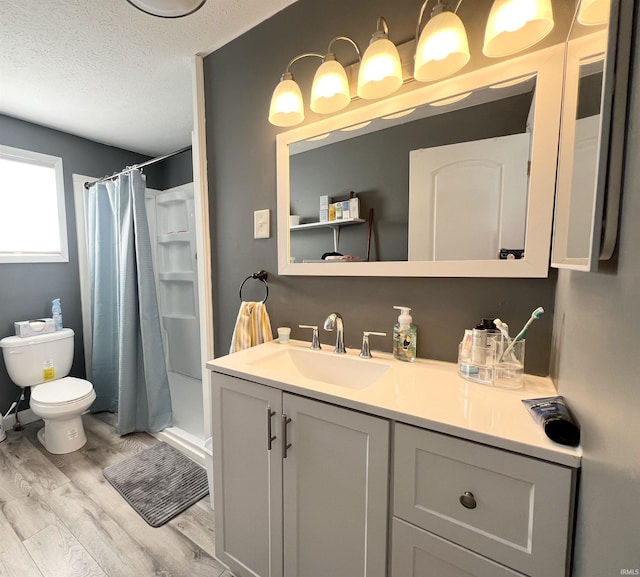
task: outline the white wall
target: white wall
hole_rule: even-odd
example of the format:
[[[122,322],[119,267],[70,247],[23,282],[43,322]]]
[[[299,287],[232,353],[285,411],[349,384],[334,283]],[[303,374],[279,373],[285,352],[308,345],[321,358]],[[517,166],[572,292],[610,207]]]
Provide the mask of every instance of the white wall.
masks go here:
[[[619,242],[616,262],[606,264],[599,273],[561,271],[558,278],[554,338],[555,375],[560,395],[564,395],[581,422],[584,453],[575,543],[574,577],[611,577],[625,574],[640,574],[640,185],[640,50],[636,45],[632,68],[633,73]],[[629,573],[622,570],[637,570]]]

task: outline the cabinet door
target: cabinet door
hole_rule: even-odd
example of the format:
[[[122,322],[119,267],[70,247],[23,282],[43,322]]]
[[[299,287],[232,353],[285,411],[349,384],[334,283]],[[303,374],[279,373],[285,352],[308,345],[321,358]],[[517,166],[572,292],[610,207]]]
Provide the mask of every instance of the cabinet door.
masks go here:
[[[392,562],[391,577],[525,577],[525,576],[452,543],[398,519],[394,517],[393,521]]]
[[[385,420],[285,393],[283,399],[283,412],[290,420],[287,429],[287,442],[291,443],[283,463],[284,487],[284,560],[286,577],[385,577],[386,570],[388,495],[389,423]]]
[[[282,408],[282,392],[275,389],[217,373],[212,373],[214,464],[214,500],[216,556],[231,568],[238,577],[282,577],[282,469],[279,418]],[[268,449],[268,411],[276,412],[271,416],[273,441]]]

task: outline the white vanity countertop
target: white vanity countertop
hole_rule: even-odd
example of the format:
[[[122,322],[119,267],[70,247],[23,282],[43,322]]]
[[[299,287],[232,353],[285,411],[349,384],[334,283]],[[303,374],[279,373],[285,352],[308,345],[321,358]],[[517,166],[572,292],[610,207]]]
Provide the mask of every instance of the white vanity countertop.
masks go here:
[[[310,354],[327,357],[327,365],[335,355],[327,344],[322,351],[309,351],[309,342],[291,341],[288,345],[273,341],[207,362],[207,368],[213,371],[271,386],[282,390],[428,429],[571,467],[580,467],[581,449],[563,446],[549,440],[521,402],[522,399],[555,396],[557,392],[550,378],[525,375],[525,386],[517,391],[469,382],[458,375],[456,364],[446,362],[418,359],[413,363],[398,361],[389,354],[373,351],[374,359],[358,359],[358,350],[348,349],[347,357],[353,357],[356,362],[380,364],[390,367],[370,387],[360,390],[303,377],[298,374],[272,366],[256,366],[264,360],[285,349],[307,350]]]

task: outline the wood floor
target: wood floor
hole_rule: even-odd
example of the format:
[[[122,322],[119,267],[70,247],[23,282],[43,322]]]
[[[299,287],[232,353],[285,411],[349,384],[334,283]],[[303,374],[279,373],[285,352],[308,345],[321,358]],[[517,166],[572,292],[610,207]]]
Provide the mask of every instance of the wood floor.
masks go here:
[[[41,421],[27,425],[22,432],[7,431],[7,440],[0,444],[0,577],[232,577],[214,557],[214,535],[213,516],[208,496],[160,528],[152,528],[131,508],[103,477],[102,468],[157,442],[152,436],[141,433],[118,437],[113,426],[114,415],[104,414],[83,416],[88,442],[81,450],[67,455],[50,455],[36,439],[37,430],[43,425]]]

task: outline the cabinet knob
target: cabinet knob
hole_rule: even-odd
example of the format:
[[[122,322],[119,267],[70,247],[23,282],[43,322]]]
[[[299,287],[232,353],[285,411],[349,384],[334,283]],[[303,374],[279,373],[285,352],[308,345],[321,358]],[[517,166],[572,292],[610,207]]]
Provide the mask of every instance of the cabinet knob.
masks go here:
[[[468,509],[473,509],[477,507],[477,503],[473,494],[473,493],[466,491],[460,496],[459,500],[462,505],[463,506]]]

